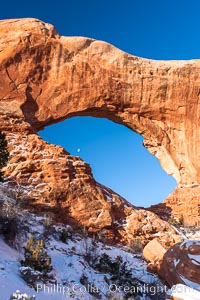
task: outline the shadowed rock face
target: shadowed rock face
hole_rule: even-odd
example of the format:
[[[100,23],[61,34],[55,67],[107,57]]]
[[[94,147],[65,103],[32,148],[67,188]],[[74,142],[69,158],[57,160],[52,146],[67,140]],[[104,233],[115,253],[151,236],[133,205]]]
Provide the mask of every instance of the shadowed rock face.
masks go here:
[[[34,19],[0,20],[0,112],[2,119],[0,128],[8,133],[18,131],[17,136],[23,126],[27,127],[29,132],[36,132],[46,126],[73,116],[92,116],[106,118],[129,127],[144,137],[144,146],[154,155],[158,158],[164,170],[175,178],[179,185],[175,191],[165,202],[166,206],[172,209],[174,216],[183,214],[186,224],[199,224],[200,220],[199,204],[200,189],[199,185],[200,179],[200,136],[199,132],[200,124],[200,75],[200,61],[196,60],[186,61],[155,61],[132,56],[104,42],[82,37],[63,37],[59,35],[53,26]],[[13,163],[7,169],[7,176],[13,175]],[[10,117],[6,124],[2,118]],[[25,125],[12,126],[17,122]]]
[[[170,287],[174,284],[181,283],[187,285],[196,289],[200,290],[199,286],[200,282],[200,260],[199,262],[200,254],[200,241],[185,241],[181,243],[178,243],[169,249],[165,254],[161,263],[160,268],[158,272],[162,278],[164,278]]]
[[[200,291],[200,241],[196,240],[188,240],[178,243],[167,250],[161,245],[157,239],[152,240],[144,247],[143,254],[146,260],[150,262],[148,266],[149,271],[153,271],[158,273],[165,281],[171,288],[175,284],[184,284]]]

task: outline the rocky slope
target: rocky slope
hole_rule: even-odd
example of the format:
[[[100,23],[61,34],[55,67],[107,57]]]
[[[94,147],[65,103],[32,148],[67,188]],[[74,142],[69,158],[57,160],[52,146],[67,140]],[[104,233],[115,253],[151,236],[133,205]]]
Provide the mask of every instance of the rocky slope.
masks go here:
[[[199,271],[200,245],[199,241],[186,241],[175,245],[167,251],[158,241],[158,237],[147,244],[143,251],[143,255],[147,260],[152,262],[154,268],[165,281],[167,287],[159,280],[155,274],[149,273],[152,269],[144,261],[139,250],[134,247],[113,246],[106,244],[102,236],[94,236],[90,238],[85,230],[79,233],[70,226],[60,223],[56,224],[45,215],[42,217],[31,213],[27,210],[22,208],[20,202],[16,201],[16,194],[7,189],[5,184],[0,184],[0,251],[0,284],[2,288],[2,295],[3,299],[7,299],[11,293],[17,290],[30,295],[36,294],[36,299],[56,299],[60,299],[61,295],[60,290],[64,288],[66,298],[71,295],[75,299],[97,299],[96,293],[98,292],[102,299],[125,299],[125,294],[131,294],[134,298],[143,300],[158,299],[162,300],[166,299],[165,294],[169,287],[178,282],[184,283],[192,288],[199,290]],[[47,274],[36,270],[29,260],[30,265],[25,267],[19,263],[24,260],[24,248],[30,235],[36,240],[44,240],[45,249],[48,250],[48,255],[51,259],[53,269]],[[189,299],[180,295],[180,287],[167,292],[178,292],[179,299]],[[88,283],[97,289],[84,288]],[[56,282],[61,289],[53,289]],[[15,219],[15,227],[7,225],[12,223]],[[114,267],[113,263],[119,265],[119,270]],[[99,268],[99,262],[101,258],[101,268]],[[29,287],[36,287],[35,291]],[[45,291],[43,284],[47,285]],[[115,290],[110,290],[112,286]],[[12,244],[12,248],[8,246]],[[76,290],[72,288],[76,286]],[[136,291],[134,287],[138,288]]]
[[[97,183],[93,177],[89,166],[77,157],[72,157],[63,148],[53,146],[41,140],[35,133],[45,126],[73,116],[87,115],[107,118],[122,124],[143,135],[145,147],[159,159],[164,169],[176,178],[179,186],[166,201],[166,209],[177,216],[184,214],[185,223],[199,225],[199,219],[199,119],[199,61],[161,62],[139,58],[125,53],[104,42],[81,37],[61,37],[53,26],[34,19],[0,20],[0,116],[0,129],[7,134],[11,156],[5,173],[9,187],[16,181],[22,186],[21,192],[32,206],[50,211],[72,223],[86,226],[92,231],[107,229],[109,238],[125,241],[135,232],[140,236],[146,231],[149,240],[163,228],[174,242],[174,231],[163,221],[151,222],[151,218],[156,219],[155,215],[143,210],[138,214],[134,207],[113,192]],[[137,220],[139,230],[133,229],[132,220]],[[145,219],[150,226],[144,226]]]
[[[11,299],[9,296],[18,289],[24,294],[35,295],[37,300],[59,300],[64,299],[87,300],[103,299],[101,300],[114,299],[124,300],[127,294],[138,300],[146,300],[155,299],[155,291],[159,288],[157,299],[164,300],[164,293],[167,289],[155,274],[150,273],[146,270],[147,265],[144,260],[140,256],[126,251],[123,247],[109,246],[97,241],[95,243],[91,238],[82,236],[72,231],[67,227],[60,224],[56,226],[52,225],[47,229],[44,225],[44,219],[33,214],[28,214],[25,219],[22,216],[23,232],[26,227],[25,236],[31,235],[38,239],[45,239],[45,243],[51,262],[53,269],[49,275],[51,281],[48,280],[44,281],[41,273],[32,269],[32,275],[25,275],[26,268],[21,266],[20,261],[24,259],[24,253],[23,248],[26,244],[26,239],[21,242],[17,250],[12,248],[0,237],[0,274],[1,300]],[[66,242],[61,241],[60,237],[62,230],[67,230],[68,236]],[[105,257],[105,253],[107,258],[100,270],[97,264],[100,258]],[[111,271],[112,262],[119,266],[120,274],[116,274],[116,270]],[[23,299],[29,299],[28,297]]]
[[[14,190],[18,188],[18,194],[17,196],[24,205],[42,214],[47,213],[53,217],[55,221],[62,221],[71,225],[78,230],[83,227],[87,227],[90,233],[94,233],[100,235],[109,242],[115,243],[132,244],[136,237],[143,245],[153,238],[159,235],[160,241],[167,247],[179,241],[180,237],[172,227],[166,222],[162,220],[152,212],[137,208],[132,205],[113,191],[98,183],[94,179],[89,165],[84,162],[78,157],[72,156],[61,147],[50,144],[44,141],[36,134],[32,132],[30,127],[23,121],[17,122],[11,118],[5,117],[3,122],[7,137],[10,156],[9,163],[5,170],[6,181],[3,185]]]

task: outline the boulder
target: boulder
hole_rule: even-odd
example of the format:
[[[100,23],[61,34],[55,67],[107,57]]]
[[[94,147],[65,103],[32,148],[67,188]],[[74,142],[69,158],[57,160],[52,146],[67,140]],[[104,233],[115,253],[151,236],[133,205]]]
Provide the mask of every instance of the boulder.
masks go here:
[[[147,244],[143,250],[143,254],[146,260],[150,263],[148,267],[149,271],[157,272],[160,276],[166,283],[170,287],[171,287],[177,284],[181,284],[178,288],[174,288],[175,291],[182,289],[182,285],[187,285],[189,290],[189,288],[194,289],[200,292],[200,241],[196,240],[188,240],[178,243],[171,247],[167,250],[163,248],[158,240],[154,239]]]
[[[168,250],[164,255],[159,267],[158,270],[159,275],[165,280],[170,287],[177,283],[183,284],[200,291],[200,241],[187,240],[176,244],[170,248]]]
[[[144,247],[143,251],[143,255],[146,260],[147,261],[153,263],[157,263],[155,262],[160,261],[164,258],[163,257],[167,250],[161,245],[157,238],[156,238],[152,240]]]

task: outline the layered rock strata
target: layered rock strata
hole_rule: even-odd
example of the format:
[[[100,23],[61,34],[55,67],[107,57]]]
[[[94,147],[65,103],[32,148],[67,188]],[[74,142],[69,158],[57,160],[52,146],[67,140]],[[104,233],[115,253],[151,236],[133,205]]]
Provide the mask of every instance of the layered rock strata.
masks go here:
[[[166,209],[170,210],[172,215],[179,217],[183,215],[186,224],[199,225],[200,219],[199,206],[200,186],[200,154],[199,150],[200,140],[199,130],[200,126],[200,100],[200,64],[199,60],[183,61],[157,61],[141,58],[127,54],[104,42],[82,37],[61,37],[53,26],[34,19],[17,19],[0,21],[0,107],[1,123],[0,130],[6,131],[11,147],[16,148],[24,153],[35,149],[35,158],[38,152],[39,161],[43,152],[48,156],[47,145],[36,136],[36,132],[49,125],[73,116],[86,116],[103,117],[126,126],[144,136],[144,146],[159,159],[163,169],[177,180],[178,188],[165,201]],[[66,179],[57,163],[65,155],[69,165],[73,166],[72,178],[81,178],[90,183],[94,182],[89,166],[81,162],[79,158],[73,158],[59,147],[55,147],[54,164],[40,163],[24,168],[26,158],[18,158],[16,163],[17,172],[13,170],[13,161],[17,158],[12,157],[6,171],[6,176],[15,178],[28,184],[34,182],[32,178],[36,168],[38,168],[35,180],[41,185],[39,198],[44,200],[48,189],[52,194],[51,203],[56,204],[57,192],[52,189],[52,178],[48,179],[47,173],[56,174],[56,178],[60,178],[58,185],[65,194],[69,187]],[[102,188],[95,186],[95,194],[101,203]],[[104,218],[100,212],[98,203],[96,219],[100,214],[99,220]],[[9,131],[4,121],[7,117],[10,122]],[[49,188],[43,186],[44,181],[48,183]],[[39,172],[44,173],[39,180],[38,176]],[[24,128],[28,128],[28,132],[23,132]]]
[[[174,229],[166,222],[162,220],[152,212],[136,208],[116,193],[95,181],[89,165],[84,162],[77,156],[72,156],[62,147],[53,145],[44,141],[36,134],[32,130],[23,120],[12,119],[4,116],[1,120],[3,120],[2,125],[8,141],[8,149],[10,154],[9,163],[5,170],[6,181],[3,185],[15,190],[17,186],[18,196],[23,205],[34,211],[51,215],[55,219],[69,224],[78,229],[86,227],[91,234],[98,235],[99,238],[106,240],[112,243],[121,243],[132,246],[136,237],[143,246],[155,236],[159,235],[160,241],[167,247],[180,240]]]

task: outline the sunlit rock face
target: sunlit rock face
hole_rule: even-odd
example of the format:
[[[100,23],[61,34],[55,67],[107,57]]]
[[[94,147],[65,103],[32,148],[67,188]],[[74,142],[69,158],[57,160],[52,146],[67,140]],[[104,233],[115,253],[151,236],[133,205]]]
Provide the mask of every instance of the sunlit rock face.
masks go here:
[[[11,194],[19,198],[25,207],[40,213],[50,214],[57,222],[63,222],[72,225],[74,229],[79,230],[85,226],[91,234],[95,234],[100,240],[112,243],[119,243],[131,246],[136,239],[140,241],[140,246],[144,245],[156,236],[159,236],[160,241],[167,247],[179,241],[180,237],[170,225],[152,212],[137,208],[130,204],[123,198],[110,189],[96,182],[92,174],[91,167],[77,156],[71,156],[63,147],[50,144],[42,140],[38,135],[33,132],[31,127],[25,121],[3,115],[1,121],[1,127],[6,133],[10,156],[8,165],[5,169],[5,175],[6,179],[4,186],[15,189]]]
[[[200,117],[199,99],[200,95],[200,64],[199,60],[183,61],[155,61],[132,56],[104,42],[82,37],[61,37],[53,26],[34,19],[17,19],[0,21],[0,111],[1,116],[0,129],[7,133],[11,155],[9,164],[6,170],[7,180],[16,179],[25,185],[32,184],[40,191],[37,200],[48,204],[50,192],[51,200],[49,205],[60,203],[61,207],[69,196],[66,191],[73,190],[72,186],[78,179],[77,189],[86,199],[91,192],[89,188],[82,189],[80,181],[95,187],[95,196],[99,204],[95,207],[97,213],[90,216],[86,215],[84,220],[96,220],[98,225],[105,222],[104,217],[109,227],[114,220],[103,211],[99,211],[104,192],[102,186],[97,185],[93,177],[89,166],[83,162],[77,157],[73,157],[60,147],[55,147],[44,142],[36,135],[37,131],[49,125],[73,116],[86,116],[104,117],[126,126],[143,135],[144,139],[144,146],[159,159],[164,170],[169,174],[175,177],[179,185],[175,192],[168,197],[165,202],[167,211],[178,217],[183,215],[185,223],[197,225],[200,223],[199,201],[200,191],[200,153],[199,149],[200,141],[199,129]],[[37,163],[24,167],[33,156]],[[76,209],[70,203],[70,214],[74,217]],[[71,201],[79,202],[77,197],[73,196]],[[79,212],[79,216],[85,209],[83,204]],[[53,162],[47,164],[46,158]],[[106,202],[105,206],[110,207],[110,203]],[[60,163],[65,156],[65,163]]]

